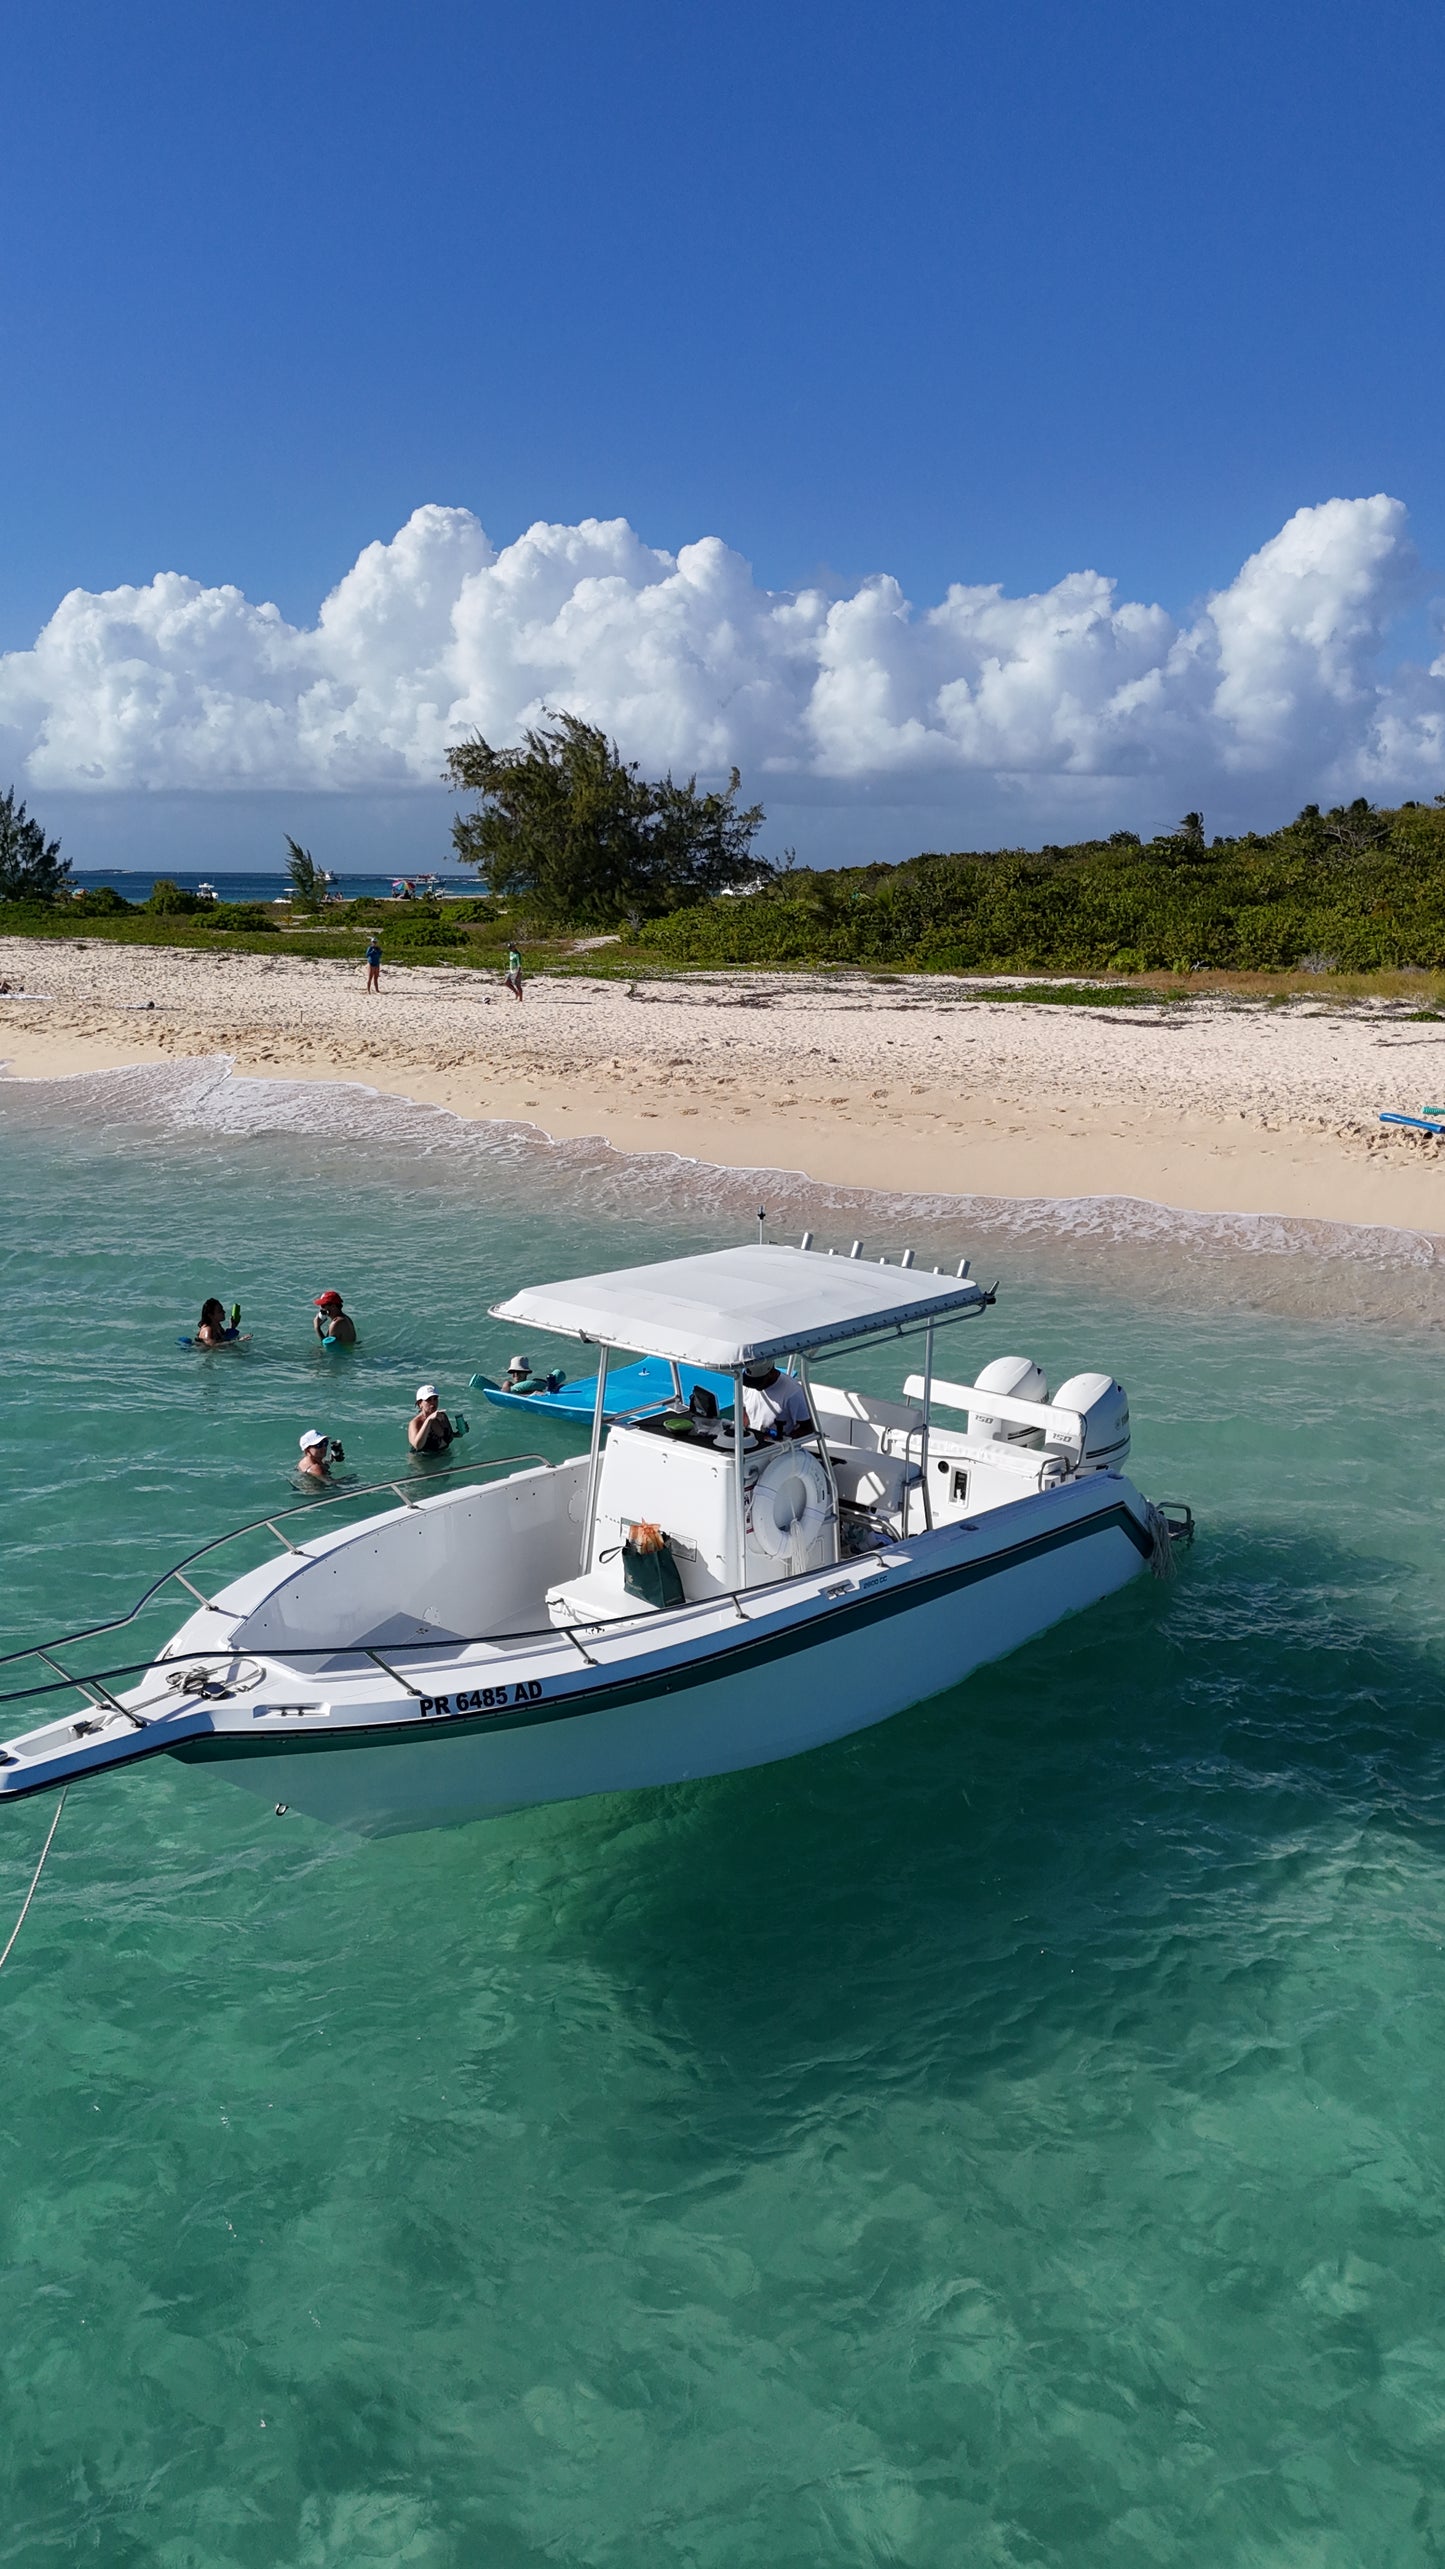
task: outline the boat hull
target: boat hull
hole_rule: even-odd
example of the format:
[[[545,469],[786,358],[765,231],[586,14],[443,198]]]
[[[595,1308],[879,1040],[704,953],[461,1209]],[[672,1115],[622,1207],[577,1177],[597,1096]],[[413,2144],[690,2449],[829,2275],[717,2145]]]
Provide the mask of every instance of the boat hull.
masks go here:
[[[880,1722],[946,1688],[1129,1582],[1153,1553],[1148,1510],[1136,1491],[1111,1476],[1099,1504],[1080,1508],[1080,1489],[1028,1503],[1029,1531],[1003,1549],[969,1553],[970,1528],[918,1539],[885,1569],[856,1576],[846,1601],[825,1614],[771,1615],[664,1667],[612,1663],[564,1691],[467,1718],[391,1719],[371,1729],[240,1739],[223,1735],[189,1740],[170,1752],[187,1763],[219,1764],[227,1779],[284,1808],[371,1835],[457,1823],[544,1803],[681,1782],[787,1759]]]

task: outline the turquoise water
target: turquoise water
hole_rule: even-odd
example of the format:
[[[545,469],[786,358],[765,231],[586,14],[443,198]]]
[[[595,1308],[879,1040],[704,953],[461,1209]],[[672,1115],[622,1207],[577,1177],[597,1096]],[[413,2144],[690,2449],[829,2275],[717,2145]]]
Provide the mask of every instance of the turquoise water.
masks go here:
[[[0,2565],[91,2559],[109,2569],[692,2563],[1358,2569],[1444,2557],[1445,1923],[1437,1269],[1408,1246],[1141,1222],[847,1205],[773,1185],[775,1211],[1003,1273],[1003,1298],[968,1350],[1117,1366],[1132,1392],[1140,1483],[1195,1504],[1202,1540],[1172,1591],[1145,1582],[952,1695],[807,1760],[720,1781],[367,1845],[325,1832],[167,1760],[72,1794],[36,1903],[0,1986],[6,2107],[0,2121]],[[334,1428],[365,1475],[405,1468],[401,1426],[423,1371],[451,1390],[510,1352],[484,1305],[522,1277],[743,1236],[754,1184],[480,1135],[386,1103],[199,1083],[169,1073],[0,1094],[5,1626],[18,1639],[113,1610],[204,1535],[282,1502],[300,1427]],[[253,1347],[207,1360],[173,1346],[208,1290],[244,1302]],[[9,1933],[49,1812],[27,1804],[0,1831],[0,1940]],[[311,1295],[335,1282],[362,1320],[354,1355],[322,1358],[307,1335]],[[509,1451],[517,1423],[484,1413],[473,1445]]]

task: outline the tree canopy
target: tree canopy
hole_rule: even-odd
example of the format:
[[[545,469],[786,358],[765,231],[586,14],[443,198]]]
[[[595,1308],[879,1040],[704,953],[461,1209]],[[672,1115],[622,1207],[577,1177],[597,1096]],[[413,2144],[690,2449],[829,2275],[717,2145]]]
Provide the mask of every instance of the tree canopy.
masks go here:
[[[70,863],[61,857],[59,839],[48,840],[40,822],[28,816],[25,804],[17,802],[14,787],[0,795],[0,900],[50,900],[63,892],[69,883]]]
[[[448,750],[448,774],[455,788],[481,797],[478,810],[455,820],[452,837],[460,860],[475,867],[491,894],[524,903],[538,926],[634,924],[729,891],[753,888],[772,874],[751,846],[763,818],[762,806],[738,807],[740,776],[734,769],[726,792],[700,792],[695,778],[648,782],[599,728],[563,711],[526,733],[519,747],[494,748],[479,736]]]

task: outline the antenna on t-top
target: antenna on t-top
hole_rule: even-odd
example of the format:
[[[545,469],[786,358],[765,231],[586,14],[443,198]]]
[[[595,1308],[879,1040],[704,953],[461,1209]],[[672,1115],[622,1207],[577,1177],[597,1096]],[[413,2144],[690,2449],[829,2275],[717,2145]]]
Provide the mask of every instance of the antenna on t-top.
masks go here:
[[[767,1218],[766,1209],[760,1206],[757,1210],[758,1236],[759,1245],[763,1243],[764,1235],[764,1226]]]

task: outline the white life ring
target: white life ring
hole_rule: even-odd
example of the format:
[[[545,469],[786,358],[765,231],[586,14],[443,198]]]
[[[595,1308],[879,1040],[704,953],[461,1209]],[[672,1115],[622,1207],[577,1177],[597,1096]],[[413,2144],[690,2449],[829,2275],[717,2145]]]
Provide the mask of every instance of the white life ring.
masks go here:
[[[770,1559],[805,1554],[825,1526],[832,1522],[832,1497],[822,1465],[809,1451],[787,1444],[771,1455],[749,1488],[746,1518],[747,1534]]]

